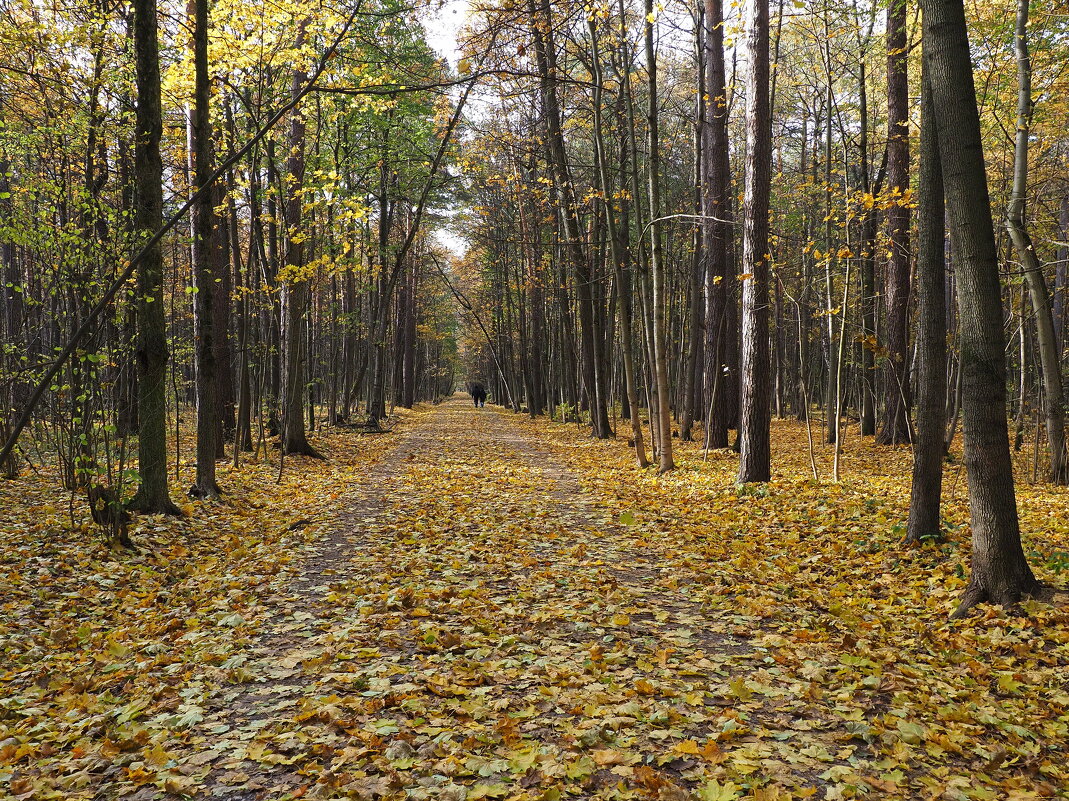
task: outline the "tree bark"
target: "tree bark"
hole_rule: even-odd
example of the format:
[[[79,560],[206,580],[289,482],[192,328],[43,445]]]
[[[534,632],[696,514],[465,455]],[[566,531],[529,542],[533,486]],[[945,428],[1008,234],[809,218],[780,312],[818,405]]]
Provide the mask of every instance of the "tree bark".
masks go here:
[[[1059,235],[1061,242],[1057,251],[1057,261],[1053,299],[1053,313],[1056,343],[1060,361],[1064,352],[1065,346],[1064,328],[1065,324],[1065,295],[1067,288],[1067,274],[1069,266],[1069,244],[1065,244],[1069,238],[1069,192],[1062,195],[1059,212]]]
[[[945,279],[944,223],[945,215],[942,172],[933,116],[931,90],[927,74],[922,74],[921,122],[917,208],[918,230],[917,286],[918,294],[918,334],[917,416],[910,505],[906,541],[913,543],[941,537],[940,510],[947,390],[947,325]]]
[[[693,253],[690,260],[686,333],[687,338],[682,383],[683,406],[680,424],[680,440],[691,441],[694,420],[701,417],[701,377],[703,373],[703,272],[706,260],[702,251],[703,239],[702,226],[694,225],[692,236]],[[696,215],[702,214],[702,167],[706,104],[704,100],[705,85],[704,42],[700,34],[695,54],[696,71],[698,78],[694,102],[695,118],[692,137],[694,158],[693,175],[693,210]],[[700,4],[697,10],[699,21],[698,31],[702,32],[704,25],[703,8]]]
[[[930,44],[925,53],[929,74],[956,273],[962,379],[962,404],[965,456],[969,488],[972,535],[971,579],[954,616],[964,616],[971,607],[985,600],[1007,605],[1041,590],[1025,558],[1020,538],[1006,417],[1006,380],[999,274],[963,0],[922,0],[925,40]]]
[[[887,11],[888,173],[888,188],[893,196],[887,219],[890,257],[888,261],[885,288],[887,328],[883,420],[875,442],[885,445],[903,444],[910,441],[910,424],[909,415],[911,403],[908,323],[910,280],[910,212],[907,199],[909,188],[909,142],[908,129],[909,115],[906,19],[906,0],[891,0]]]
[[[741,383],[739,426],[740,458],[739,483],[762,482],[770,480],[769,329],[769,287],[768,220],[771,168],[771,132],[769,114],[769,15],[768,0],[750,0],[748,8],[746,51],[748,62],[746,123],[747,127],[746,180],[744,197],[742,327],[740,371]]]
[[[1035,313],[1036,335],[1044,392],[1043,402],[1051,464],[1050,479],[1053,484],[1069,484],[1066,453],[1063,385],[1061,377],[1059,348],[1050,298],[1042,267],[1025,223],[1028,171],[1028,152],[1032,113],[1031,81],[1032,70],[1027,41],[1029,6],[1028,0],[1018,0],[1015,36],[1015,44],[1018,72],[1018,98],[1013,187],[1006,218],[1006,227],[1021,263],[1032,306]]]
[[[878,223],[877,209],[873,198],[873,206],[863,212],[861,228],[860,269],[861,338],[860,357],[861,378],[860,387],[860,432],[862,436],[874,436],[876,432],[876,400],[875,361],[877,303],[875,284],[875,271]],[[878,195],[882,187],[883,167],[874,184],[869,178],[868,107],[867,79],[864,56],[860,63],[859,92],[859,113],[860,121],[859,144],[859,158],[863,192],[870,196]]]
[[[215,340],[217,336],[214,305],[221,269],[215,210],[216,192],[204,192],[193,208],[192,267],[195,279],[194,334],[196,369],[196,478],[190,494],[203,498],[217,498],[220,492],[216,477],[216,463],[219,422],[218,402],[219,398]],[[192,160],[192,191],[200,189],[213,170],[210,112],[210,87],[207,58],[208,42],[208,0],[191,0],[189,11],[192,18],[192,43],[195,80],[193,106],[187,110]]]
[[[703,186],[704,241],[706,306],[705,315],[705,394],[708,414],[705,425],[705,448],[723,448],[728,446],[728,431],[734,416],[732,411],[736,374],[732,369],[737,329],[731,292],[735,279],[731,241],[733,237],[728,128],[728,108],[723,43],[723,15],[722,0],[705,0],[706,89],[705,142],[702,153],[705,162]],[[713,398],[714,385],[718,390]]]
[[[137,341],[139,434],[138,445],[140,486],[129,507],[143,512],[179,515],[180,511],[170,498],[167,484],[166,387],[168,352],[164,312],[162,251],[158,243],[144,255],[137,270]],[[163,173],[160,145],[162,130],[162,114],[156,1],[152,0],[133,0],[133,34],[137,86],[135,164],[136,196],[134,210],[135,229],[144,237],[151,236],[162,227]]]
[[[652,311],[653,368],[657,392],[656,397],[659,438],[658,443],[658,473],[665,473],[675,468],[672,443],[665,315],[668,300],[666,296],[664,259],[660,225],[658,221],[661,205],[657,64],[654,43],[653,1],[645,0],[645,51],[648,74],[647,130],[648,136],[648,187],[650,207],[649,235],[651,239]]]
[[[613,264],[614,276],[617,284],[625,390],[637,466],[642,469],[649,465],[645,449],[634,370],[632,333],[633,327],[630,290],[625,291],[624,283],[630,279],[626,272],[612,197],[602,125],[603,74],[598,43],[596,22],[590,18],[588,25],[591,41],[591,55],[594,74],[594,94],[593,103],[595,154],[600,192],[602,196],[608,231],[610,257]]]
[[[306,360],[304,328],[308,311],[309,279],[305,274],[305,254],[301,229],[302,215],[301,191],[305,170],[304,154],[306,127],[302,111],[296,107],[291,111],[288,139],[287,178],[285,208],[286,272],[283,283],[283,341],[282,392],[284,400],[282,427],[283,452],[289,454],[302,454],[318,458],[323,456],[308,442],[304,425],[304,401],[306,390]],[[290,93],[296,96],[308,79],[304,67],[294,66]],[[305,41],[307,20],[301,20],[294,47],[300,48]]]
[[[564,142],[560,109],[557,94],[557,71],[551,7],[548,0],[530,0],[529,7],[533,24],[536,64],[539,72],[541,97],[544,115],[544,124],[554,188],[565,236],[564,253],[576,279],[580,324],[580,341],[583,379],[586,386],[591,415],[592,433],[599,438],[608,438],[611,434],[604,397],[603,378],[599,373],[590,267],[583,246],[583,237],[579,222],[577,205]]]

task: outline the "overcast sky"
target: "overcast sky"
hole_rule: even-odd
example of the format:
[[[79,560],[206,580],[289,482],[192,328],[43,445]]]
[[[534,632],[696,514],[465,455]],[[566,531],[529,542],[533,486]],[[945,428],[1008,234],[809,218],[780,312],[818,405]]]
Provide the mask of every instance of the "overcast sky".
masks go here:
[[[445,0],[438,12],[430,14],[424,21],[428,43],[439,53],[448,58],[451,64],[455,67],[459,59],[457,48],[457,33],[467,20],[469,4],[468,0]]]

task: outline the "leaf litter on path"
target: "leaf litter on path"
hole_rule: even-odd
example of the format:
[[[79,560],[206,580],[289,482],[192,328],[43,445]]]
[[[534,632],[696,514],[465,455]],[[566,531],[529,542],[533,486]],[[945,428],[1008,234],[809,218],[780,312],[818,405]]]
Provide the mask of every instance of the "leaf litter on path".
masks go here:
[[[3,705],[0,774],[13,796],[30,798],[427,799],[697,798],[1041,798],[1064,792],[1067,713],[1065,616],[1047,607],[1019,620],[992,615],[966,625],[945,624],[945,605],[957,587],[947,567],[891,550],[872,529],[885,506],[860,504],[860,487],[773,483],[765,496],[737,494],[718,459],[703,464],[683,451],[679,473],[658,477],[630,469],[625,448],[584,439],[574,429],[451,402],[415,413],[388,445],[377,440],[373,463],[296,464],[288,496],[294,513],[329,525],[283,534],[258,530],[271,516],[250,512],[253,524],[214,553],[207,547],[169,563],[182,565],[185,608],[163,612],[173,597],[140,607],[105,598],[110,615],[86,614],[93,657],[40,640],[48,671],[25,664],[0,678],[14,691]],[[203,516],[167,525],[195,543]],[[132,611],[164,616],[152,640]],[[113,581],[128,580],[138,565],[107,566]],[[58,606],[52,622],[70,627],[74,605]],[[236,509],[226,509],[218,529],[230,532]]]

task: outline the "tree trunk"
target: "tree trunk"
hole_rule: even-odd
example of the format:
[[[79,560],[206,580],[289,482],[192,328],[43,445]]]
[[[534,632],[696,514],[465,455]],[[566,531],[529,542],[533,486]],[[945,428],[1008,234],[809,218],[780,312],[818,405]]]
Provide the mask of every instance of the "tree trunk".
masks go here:
[[[1069,244],[1066,244],[1069,239],[1069,192],[1062,195],[1059,213],[1059,237],[1061,241],[1057,251],[1057,263],[1055,277],[1055,285],[1053,299],[1053,315],[1058,354],[1060,360],[1064,352],[1065,344],[1064,328],[1066,320],[1065,309],[1065,294],[1067,290],[1067,274],[1069,266]]]
[[[288,141],[287,176],[287,194],[285,202],[286,240],[286,272],[283,283],[283,342],[282,390],[284,401],[282,426],[283,452],[289,454],[303,454],[318,458],[323,458],[308,442],[304,425],[304,400],[306,392],[306,360],[304,328],[308,311],[309,279],[305,274],[305,257],[301,225],[302,189],[305,169],[304,151],[306,127],[302,111],[296,107],[291,111]],[[291,95],[296,96],[308,78],[302,66],[296,66],[292,74]],[[307,20],[303,20],[298,29],[295,46],[300,48],[305,40]]]
[[[692,252],[690,264],[686,334],[687,338],[682,383],[683,406],[680,424],[680,440],[692,441],[692,425],[701,414],[702,337],[703,322],[702,315],[702,275],[706,260],[702,251],[702,226],[694,225],[692,236]],[[696,72],[698,77],[695,99],[695,120],[692,137],[694,156],[693,181],[693,208],[696,216],[702,213],[702,174],[705,104],[703,97],[705,91],[704,44],[700,38],[695,55]],[[704,26],[704,16],[700,4],[697,10],[700,23],[699,32]]]
[[[406,299],[404,311],[404,319],[400,321],[403,328],[403,349],[401,362],[402,372],[401,380],[402,390],[401,406],[411,409],[416,401],[416,377],[415,370],[417,335],[417,289],[419,277],[418,259],[413,258],[406,290]]]
[[[602,125],[602,113],[603,77],[597,35],[596,22],[591,18],[587,23],[591,38],[592,62],[594,73],[594,96],[593,103],[595,154],[599,187],[603,199],[608,231],[609,247],[617,288],[618,308],[619,312],[626,401],[628,408],[637,465],[642,469],[648,466],[640,415],[634,371],[632,332],[633,326],[630,290],[625,290],[624,283],[630,280],[623,263],[623,256],[612,198]]]
[[[878,226],[877,210],[874,202],[872,207],[865,210],[862,217],[860,254],[861,290],[860,396],[860,432],[862,436],[874,436],[876,432],[876,409],[875,360],[877,302],[875,284],[876,241]],[[859,93],[859,112],[860,122],[859,145],[859,157],[863,191],[869,195],[878,195],[882,184],[881,175],[873,186],[869,178],[868,109],[867,79],[864,56],[860,61]]]
[[[181,514],[170,498],[167,484],[166,387],[168,352],[164,311],[162,250],[157,243],[142,259],[137,271],[138,335],[137,355],[138,371],[139,465],[140,487],[130,503],[131,508],[147,513]],[[136,198],[134,212],[135,229],[143,236],[149,237],[162,227],[162,189],[163,171],[160,150],[162,119],[156,0],[134,0],[133,7],[137,95],[135,153]]]
[[[830,444],[835,444],[840,430],[839,410],[837,405],[838,391],[838,375],[835,358],[835,309],[839,306],[839,314],[845,317],[847,310],[837,303],[837,297],[832,267],[839,248],[835,242],[836,228],[833,221],[832,197],[833,187],[832,155],[833,151],[831,123],[835,104],[831,55],[831,37],[827,4],[823,12],[824,44],[823,51],[827,85],[826,89],[823,168],[824,172],[824,257],[826,314],[823,335],[823,345],[827,375],[825,386],[826,441]]]
[[[770,480],[769,331],[769,292],[768,217],[771,171],[771,134],[769,114],[769,15],[768,0],[751,0],[748,9],[746,51],[749,64],[746,91],[746,114],[747,138],[745,191],[744,195],[742,329],[740,370],[741,382],[739,425],[740,458],[739,483],[762,482]]]
[[[611,435],[599,371],[595,341],[593,300],[589,265],[583,246],[583,238],[578,219],[579,210],[576,201],[566,154],[560,109],[557,94],[556,56],[552,30],[551,6],[548,0],[530,0],[529,7],[533,24],[536,62],[539,75],[549,162],[552,172],[554,189],[566,240],[563,250],[576,279],[580,324],[581,361],[591,414],[592,430],[596,437],[605,438]]]
[[[1029,8],[1028,0],[1018,0],[1015,40],[1019,85],[1013,187],[1006,218],[1006,226],[1021,264],[1035,316],[1036,336],[1043,381],[1044,408],[1051,463],[1050,480],[1056,484],[1069,484],[1064,429],[1064,403],[1058,340],[1055,329],[1050,297],[1042,267],[1025,224],[1028,171],[1028,151],[1032,112],[1031,83],[1032,68],[1027,41],[1027,31]]]
[[[192,270],[195,278],[194,331],[196,370],[196,478],[190,494],[203,498],[216,498],[221,494],[216,478],[217,435],[219,427],[215,319],[213,308],[222,254],[218,249],[217,222],[214,209],[217,193],[209,191],[203,193],[192,210],[193,214]],[[200,190],[213,169],[210,111],[210,86],[207,61],[208,39],[208,0],[191,0],[188,10],[193,19],[192,38],[195,81],[193,105],[188,111],[189,136],[192,159],[192,191]]]
[[[1007,430],[1004,344],[999,274],[963,0],[922,0],[926,52],[937,132],[956,273],[962,379],[962,407],[972,533],[972,569],[970,582],[954,616],[964,616],[971,607],[985,600],[1007,605],[1041,589],[1026,561],[1021,543]]]
[[[658,218],[661,208],[657,65],[654,43],[653,0],[645,0],[645,51],[648,74],[648,96],[647,113],[648,135],[648,184],[650,208],[649,232],[651,243],[653,364],[657,393],[658,443],[658,473],[664,473],[675,468],[673,457],[665,317],[667,303],[663,246]]]
[[[906,0],[891,0],[887,14],[888,71],[887,76],[888,106],[888,187],[893,196],[887,219],[890,257],[888,261],[885,287],[888,355],[885,364],[883,420],[876,441],[883,446],[910,442],[910,391],[908,323],[910,278],[910,210],[906,199],[909,188],[908,89],[906,15]]]
[[[917,542],[941,537],[940,512],[947,390],[947,317],[946,313],[943,180],[935,129],[930,85],[926,71],[922,71],[921,131],[917,205],[918,233],[917,285],[918,293],[918,334],[917,416],[910,506],[906,542]]]
[[[737,330],[731,294],[736,272],[731,262],[733,234],[728,131],[728,109],[723,44],[723,15],[722,0],[706,0],[705,10],[706,86],[706,140],[702,152],[704,161],[703,210],[704,255],[706,260],[705,286],[706,294],[705,327],[705,400],[707,414],[704,445],[707,449],[728,447],[728,429],[734,416],[731,412],[735,374],[729,373]]]
[[[214,248],[217,260],[217,267],[212,305],[213,346],[216,374],[217,457],[222,458],[224,454],[224,443],[233,438],[236,425],[236,391],[232,347],[229,333],[232,310],[231,305],[233,278],[229,258],[231,217],[224,212],[216,215],[216,223],[213,233]],[[214,185],[214,202],[216,209],[225,209],[227,205],[227,185],[220,178]]]

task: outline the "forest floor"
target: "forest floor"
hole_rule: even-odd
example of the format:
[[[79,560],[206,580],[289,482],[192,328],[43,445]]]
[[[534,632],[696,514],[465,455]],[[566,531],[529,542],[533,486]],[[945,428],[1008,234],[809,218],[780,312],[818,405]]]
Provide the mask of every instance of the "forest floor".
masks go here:
[[[965,582],[969,545],[961,465],[947,468],[948,541],[907,550],[900,543],[908,490],[909,452],[848,441],[841,483],[814,482],[799,424],[776,424],[776,479],[765,487],[734,487],[735,455],[680,444],[680,469],[663,477],[635,470],[624,443],[593,441],[579,429],[454,400],[402,414],[392,433],[373,437],[329,429],[315,440],[328,460],[290,459],[276,484],[277,463],[252,461],[219,477],[229,494],[220,502],[190,504],[185,519],[140,518],[133,537],[146,548],[141,556],[109,554],[44,475],[0,484],[0,797],[24,799],[433,799],[783,799],[824,798],[1011,799],[1069,798],[1069,615],[1064,604],[1028,603],[1015,615],[985,606],[965,621],[947,622]],[[1027,551],[1041,578],[1056,584],[1069,559],[1068,492],[1022,482],[1020,492]]]

